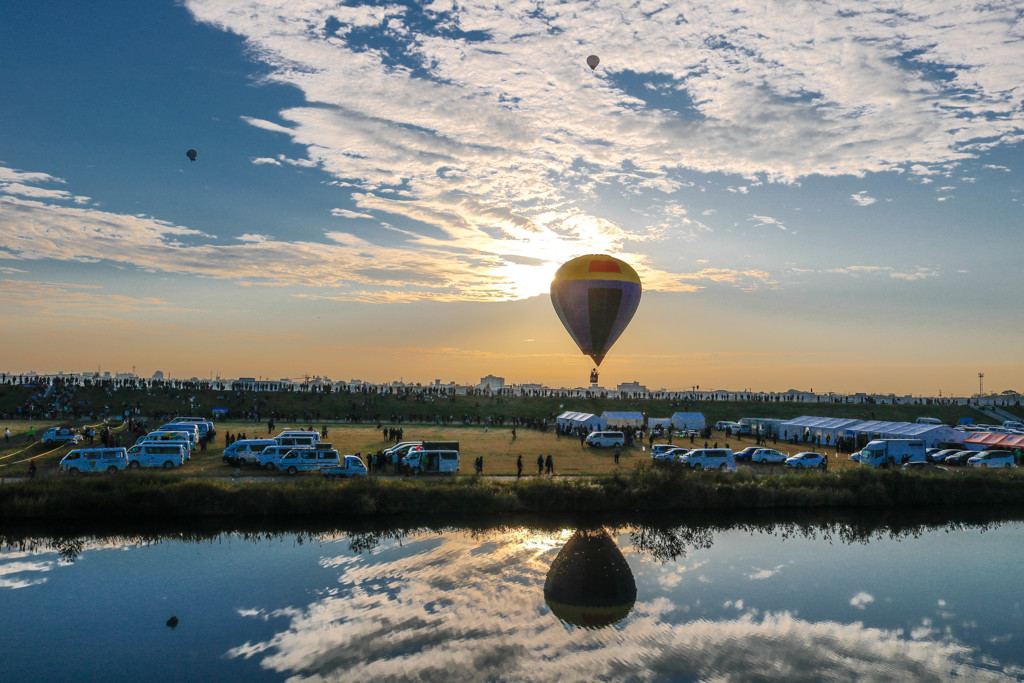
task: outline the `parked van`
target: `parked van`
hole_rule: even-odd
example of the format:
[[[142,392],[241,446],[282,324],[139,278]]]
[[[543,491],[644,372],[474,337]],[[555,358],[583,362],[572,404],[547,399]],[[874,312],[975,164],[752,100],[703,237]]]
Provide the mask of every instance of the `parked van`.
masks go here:
[[[171,443],[180,444],[185,448],[186,454],[185,459],[188,460],[193,449],[193,443],[190,436],[187,432],[152,432],[137,440],[135,444],[158,443]]]
[[[277,442],[272,439],[246,439],[233,442],[223,451],[223,462],[239,467],[255,463],[260,453],[268,447],[277,445]]]
[[[907,439],[881,439],[871,441],[861,450],[858,458],[861,465],[872,467],[889,466],[899,466],[908,462],[927,462],[926,445],[923,440]]]
[[[734,455],[731,449],[694,449],[680,456],[679,460],[680,464],[696,469],[713,469],[732,472],[736,471]]]
[[[600,431],[598,432],[593,432],[586,437],[585,441],[587,445],[594,447],[608,447],[621,446],[625,443],[624,432],[612,431]]]
[[[282,458],[291,451],[299,448],[312,450],[309,446],[279,445],[274,445],[266,448],[258,455],[255,464],[260,467],[270,470],[277,469]]]
[[[336,467],[340,465],[339,455],[336,450],[308,449],[294,448],[280,459],[278,469],[291,475],[304,471],[315,471],[325,467]]]
[[[914,421],[918,424],[923,424],[942,425],[943,423],[940,419],[931,417],[919,417]]]
[[[320,440],[320,434],[314,431],[283,431],[273,438],[279,446],[304,447],[312,447],[318,444]]]
[[[459,471],[460,456],[458,451],[450,450],[411,450],[401,462],[408,473],[415,474],[421,474],[454,473]]]
[[[187,440],[189,450],[194,450],[198,445],[198,432],[194,425],[178,425],[173,427],[163,426],[149,432],[147,436],[151,436],[157,438],[163,438],[166,440],[180,440],[172,436],[164,437],[161,435],[184,435]]]
[[[195,423],[199,428],[201,436],[206,433],[215,434],[215,427],[212,421],[198,417],[179,417],[173,419],[170,424]]]
[[[183,465],[186,460],[187,450],[183,443],[165,442],[152,442],[133,445],[128,450],[128,467],[135,469],[142,467],[161,467],[167,469]]]
[[[113,472],[126,469],[127,465],[127,449],[123,448],[92,448],[74,449],[61,459],[59,466],[61,471],[71,474],[75,474],[83,472]]]

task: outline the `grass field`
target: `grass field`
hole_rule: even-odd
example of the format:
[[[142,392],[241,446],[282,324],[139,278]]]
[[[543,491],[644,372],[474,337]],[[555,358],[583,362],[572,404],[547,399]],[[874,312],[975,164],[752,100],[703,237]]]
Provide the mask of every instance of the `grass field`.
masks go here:
[[[404,440],[443,441],[459,441],[461,454],[461,475],[473,475],[472,463],[479,455],[484,457],[484,475],[515,475],[517,457],[522,455],[525,475],[537,475],[537,455],[552,455],[557,475],[595,475],[610,474],[616,470],[612,448],[597,449],[581,445],[578,439],[559,437],[552,431],[543,432],[521,428],[516,428],[517,438],[512,440],[512,427],[404,425]],[[61,458],[70,450],[69,446],[56,448],[38,443],[38,439],[52,422],[31,422],[36,431],[37,443],[33,445],[25,441],[29,424],[17,423],[11,443],[0,443],[0,477],[20,476],[26,472],[28,459],[34,457],[40,476],[55,472]],[[226,434],[244,434],[250,438],[266,438],[268,429],[264,423],[218,423],[218,437],[205,453],[196,452],[180,472],[197,476],[229,476],[235,470],[222,462]],[[382,433],[370,425],[327,424],[329,441],[341,454],[361,454],[366,462],[366,456],[390,445],[384,441]],[[783,453],[794,454],[808,449],[828,454],[831,469],[840,469],[853,465],[846,455],[837,456],[833,447],[809,448],[781,443],[775,447]],[[621,450],[619,471],[630,470],[639,462],[650,463],[650,454],[645,445]],[[728,446],[735,451],[755,444],[752,438],[725,437],[724,433],[714,431],[708,445]],[[275,425],[274,434],[285,428],[300,428],[292,425]],[[680,445],[688,444],[689,440],[680,441],[677,436],[673,441]],[[704,440],[697,440],[695,445],[703,446]],[[662,437],[654,443],[667,443]]]

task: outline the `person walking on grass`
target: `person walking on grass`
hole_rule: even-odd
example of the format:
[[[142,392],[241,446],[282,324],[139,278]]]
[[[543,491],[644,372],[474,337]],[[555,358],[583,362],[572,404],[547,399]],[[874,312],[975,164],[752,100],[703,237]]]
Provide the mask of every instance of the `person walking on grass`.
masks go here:
[[[554,467],[552,455],[548,454],[546,458],[545,465],[546,473],[553,476],[554,472]]]
[[[522,457],[520,454],[517,459],[517,464],[516,462],[517,470],[517,480],[522,477],[523,467],[523,462]]]
[[[36,471],[36,465],[34,459],[29,460],[28,475],[30,478],[34,478]]]
[[[26,440],[29,442],[35,442],[35,432],[34,427],[30,427],[28,431],[27,438]]]
[[[620,456],[620,447],[617,443],[614,447],[614,463],[619,466]]]
[[[544,471],[545,461],[544,457],[541,453],[537,458],[538,472],[538,476],[542,475]]]

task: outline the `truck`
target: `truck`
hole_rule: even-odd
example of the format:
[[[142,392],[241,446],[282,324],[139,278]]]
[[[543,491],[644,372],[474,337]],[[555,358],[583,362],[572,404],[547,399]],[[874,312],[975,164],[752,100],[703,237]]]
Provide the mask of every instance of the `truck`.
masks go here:
[[[459,471],[460,454],[458,450],[434,450],[421,449],[409,451],[402,461],[402,467],[409,474],[425,474],[454,473]]]
[[[72,427],[61,426],[63,427],[51,427],[45,431],[41,439],[43,444],[56,443],[63,443],[78,444],[82,437],[74,431]]]
[[[916,439],[879,439],[870,441],[860,452],[859,461],[862,466],[877,467],[895,467],[910,462],[927,462],[925,441]]]
[[[343,462],[337,466],[325,467],[320,470],[322,476],[329,480],[333,480],[336,478],[348,478],[365,477],[368,473],[366,466],[358,456],[350,455],[346,455]]]

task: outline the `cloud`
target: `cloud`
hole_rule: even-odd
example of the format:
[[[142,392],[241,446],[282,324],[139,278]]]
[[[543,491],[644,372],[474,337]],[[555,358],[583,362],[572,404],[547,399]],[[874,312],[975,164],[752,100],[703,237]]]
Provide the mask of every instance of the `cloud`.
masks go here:
[[[874,597],[865,592],[860,592],[850,599],[850,605],[862,610],[875,601]]]
[[[257,165],[269,165],[280,166],[282,165],[280,161],[273,158],[262,157],[258,158],[253,158],[251,161],[252,164]]]
[[[866,191],[862,191],[851,195],[851,199],[860,206],[868,206],[875,203],[877,200],[873,197],[867,195]]]
[[[763,227],[765,226],[776,227],[785,232],[787,229],[783,223],[777,219],[768,216],[752,215],[748,220],[758,222],[756,227]]]
[[[334,208],[331,212],[332,215],[337,217],[352,218],[368,218],[372,220],[373,216],[369,214],[356,212],[345,209],[338,208]]]

